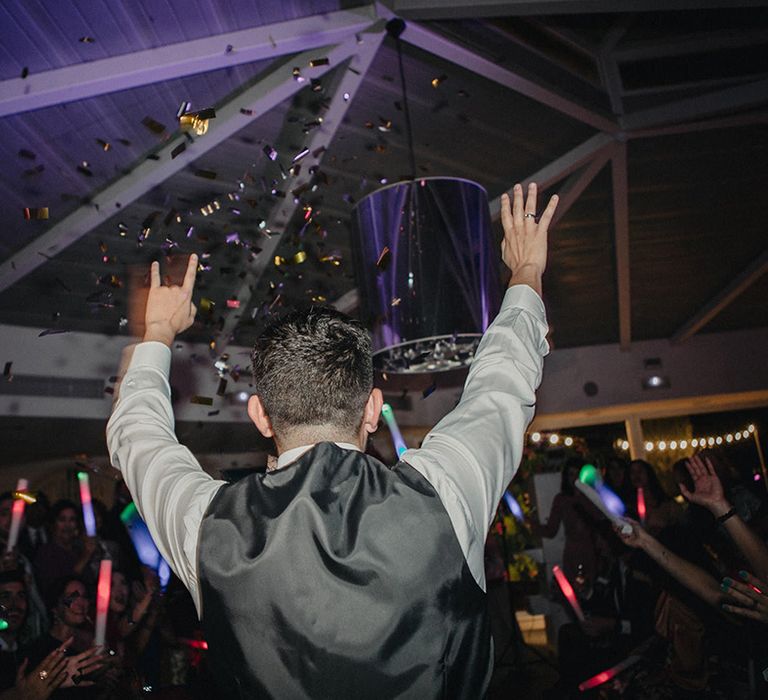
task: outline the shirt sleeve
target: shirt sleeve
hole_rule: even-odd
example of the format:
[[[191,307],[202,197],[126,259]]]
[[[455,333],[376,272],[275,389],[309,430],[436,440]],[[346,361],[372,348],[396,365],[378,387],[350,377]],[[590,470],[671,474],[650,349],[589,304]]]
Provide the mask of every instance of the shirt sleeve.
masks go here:
[[[202,518],[213,496],[226,482],[214,479],[204,471],[189,450],[178,442],[174,430],[174,420],[168,380],[171,357],[171,350],[160,342],[146,342],[127,349],[124,361],[128,368],[121,382],[117,399],[107,426],[106,437],[112,465],[120,470],[131,493],[139,513],[144,520],[159,551],[191,593],[199,614],[202,613],[197,570],[197,544]]]
[[[483,563],[484,541],[495,510],[504,490],[515,474],[521,460],[525,431],[535,412],[535,392],[541,381],[544,356],[549,352],[545,337],[548,329],[542,299],[528,285],[515,285],[507,290],[499,314],[484,335],[471,366],[459,404],[427,435],[421,448],[406,451],[402,459],[423,474],[436,490],[449,515],[473,576],[481,587],[485,586]]]

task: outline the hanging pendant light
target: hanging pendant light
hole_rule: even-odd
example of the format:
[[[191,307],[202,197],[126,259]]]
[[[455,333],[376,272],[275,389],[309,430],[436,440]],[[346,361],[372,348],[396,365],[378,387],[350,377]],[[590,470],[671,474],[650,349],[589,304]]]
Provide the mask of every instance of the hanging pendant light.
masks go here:
[[[465,179],[446,177],[415,178],[415,158],[400,39],[406,23],[397,18],[386,25],[397,46],[411,177],[373,192],[357,203],[352,220],[358,282],[364,314],[372,323],[375,369],[389,373],[428,373],[461,368],[471,362],[481,336],[498,310],[501,294],[498,273],[498,254],[492,243],[487,193],[483,187]]]

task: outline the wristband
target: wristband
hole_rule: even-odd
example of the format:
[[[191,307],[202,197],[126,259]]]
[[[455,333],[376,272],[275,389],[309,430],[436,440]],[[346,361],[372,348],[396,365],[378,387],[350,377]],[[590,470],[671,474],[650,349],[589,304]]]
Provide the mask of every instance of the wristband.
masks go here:
[[[732,517],[737,514],[736,510],[733,506],[731,509],[722,515],[716,518],[716,521],[720,524],[722,524]]]

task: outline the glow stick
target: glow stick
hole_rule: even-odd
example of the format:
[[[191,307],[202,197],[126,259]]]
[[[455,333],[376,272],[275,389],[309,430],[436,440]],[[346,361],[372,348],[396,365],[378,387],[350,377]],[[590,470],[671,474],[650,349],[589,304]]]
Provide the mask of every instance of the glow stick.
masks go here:
[[[624,504],[617,494],[604,484],[598,484],[595,488],[606,507],[616,516],[623,516],[625,512],[625,508]]]
[[[400,457],[407,449],[407,448],[395,419],[393,411],[390,405],[386,403],[382,405],[382,414],[390,432],[398,457]]]
[[[511,514],[520,522],[524,522],[524,516],[521,507],[516,499],[509,491],[505,491],[503,498]]]
[[[17,543],[26,503],[24,498],[19,497],[14,499],[12,507],[12,518],[9,533],[6,551],[9,552],[15,547]],[[25,479],[19,479],[17,483],[16,492],[25,491],[28,489],[28,481]]]
[[[112,562],[110,559],[101,559],[97,588],[97,604],[94,643],[97,646],[103,646],[105,642],[107,616],[109,604],[111,588]]]
[[[138,557],[142,564],[157,572],[162,587],[164,590],[170,579],[170,567],[162,557],[150,534],[146,524],[139,515],[135,505],[132,501],[123,510],[120,517],[127,530]]]
[[[621,528],[621,533],[627,535],[632,533],[632,526],[622,518],[614,514],[605,504],[596,490],[590,486],[580,481],[576,481],[575,486],[580,491],[615,525]]]
[[[596,687],[610,680],[627,668],[640,661],[641,656],[637,655],[633,655],[618,664],[606,670],[599,673],[585,681],[579,684],[578,689],[582,692]]]
[[[642,487],[638,487],[637,492],[637,510],[640,521],[644,524],[646,516],[646,507],[644,495],[644,491]]]
[[[93,510],[91,494],[88,474],[85,472],[78,472],[77,476],[79,481],[80,495],[83,513],[83,517],[86,533],[90,537],[96,537],[96,524]]]
[[[579,475],[579,481],[595,488],[596,484],[602,483],[602,478],[593,464],[586,464],[582,466]]]
[[[563,594],[568,601],[578,619],[583,622],[585,617],[573,588],[564,573],[556,564],[553,568],[553,573]]]

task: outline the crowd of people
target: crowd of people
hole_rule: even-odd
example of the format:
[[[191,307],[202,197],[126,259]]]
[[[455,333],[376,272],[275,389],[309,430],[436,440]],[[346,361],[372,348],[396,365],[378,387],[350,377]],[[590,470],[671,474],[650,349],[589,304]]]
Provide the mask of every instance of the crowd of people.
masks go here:
[[[14,495],[10,492],[0,494],[0,629],[0,700],[62,698],[137,698],[161,687],[176,689],[166,697],[191,698],[205,696],[210,684],[204,658],[205,646],[191,596],[173,575],[163,591],[156,571],[142,564],[119,516],[126,504],[124,485],[119,482],[112,509],[95,500],[93,504],[97,528],[96,537],[85,536],[81,505],[65,498],[50,505],[45,493],[37,492],[35,502],[28,505],[16,545],[8,548]],[[100,561],[106,557],[112,561],[111,583],[104,645],[95,645],[95,605]]]
[[[583,696],[577,686],[632,656],[634,669],[612,682],[616,697],[657,698],[711,697],[715,698],[762,697],[768,687],[768,648],[765,625],[768,621],[768,501],[763,483],[741,475],[724,454],[706,450],[674,464],[671,471],[679,491],[674,499],[663,487],[654,467],[644,460],[625,461],[614,455],[603,463],[602,480],[623,502],[628,529],[616,528],[574,484],[585,461],[578,456],[565,461],[562,468],[562,485],[545,523],[530,522],[531,529],[544,537],[555,537],[562,523],[565,535],[562,569],[574,589],[585,619],[578,618],[557,587],[555,593],[573,619],[559,629],[557,644],[560,679],[551,693],[552,698]],[[604,683],[600,693],[611,693],[611,683]]]

